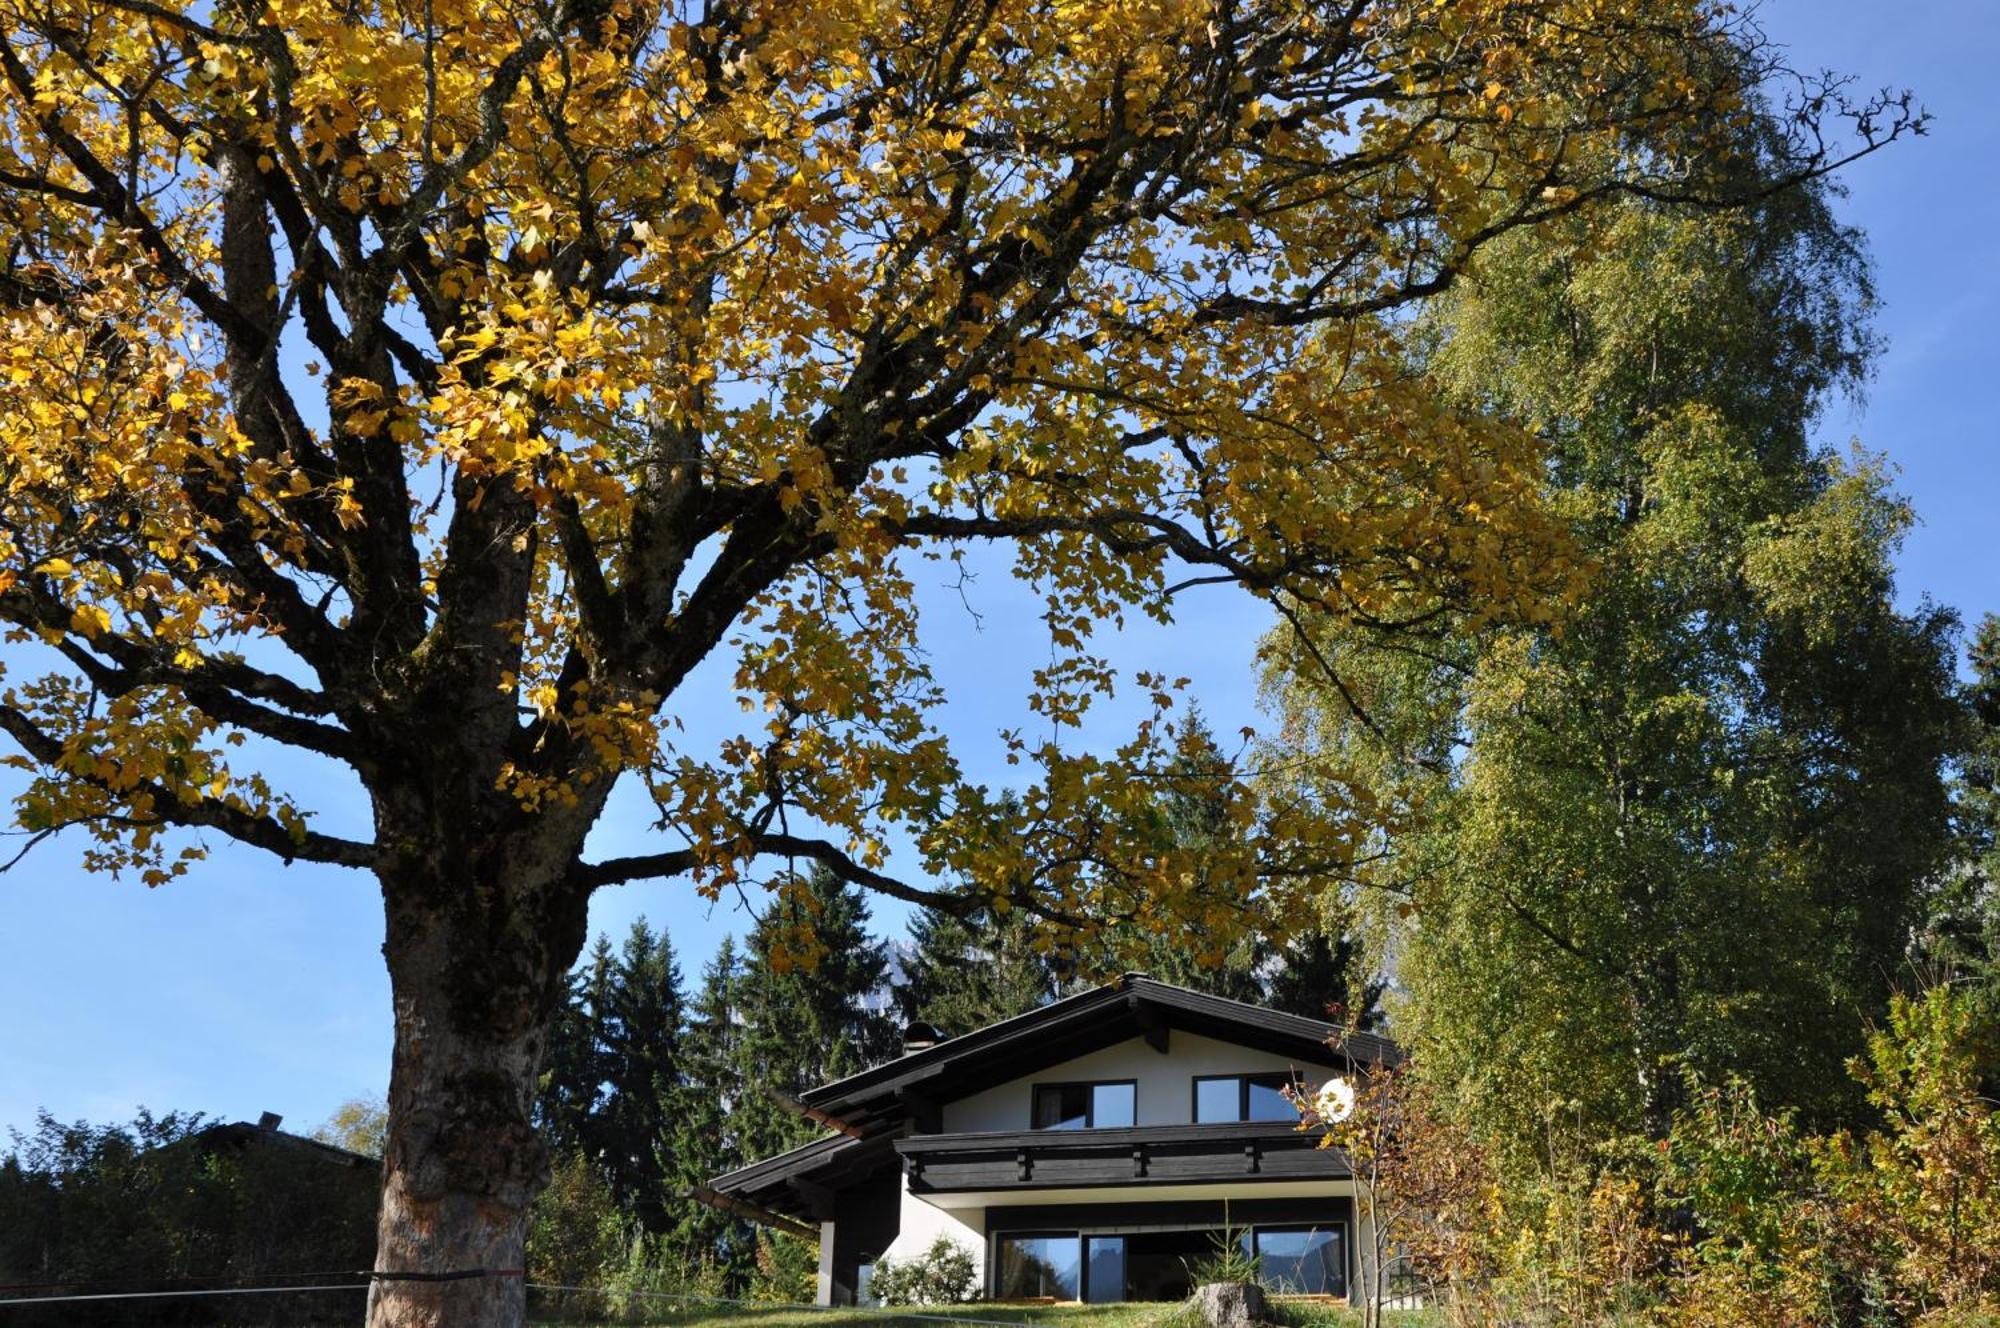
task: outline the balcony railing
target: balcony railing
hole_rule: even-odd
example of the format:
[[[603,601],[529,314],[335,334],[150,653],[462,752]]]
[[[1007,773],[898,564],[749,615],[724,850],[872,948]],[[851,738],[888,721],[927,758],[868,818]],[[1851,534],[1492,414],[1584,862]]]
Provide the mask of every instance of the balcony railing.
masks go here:
[[[1318,1147],[1319,1137],[1288,1122],[1248,1123],[917,1135],[895,1141],[913,1192],[935,1193],[1088,1187],[1343,1179],[1351,1175],[1346,1157],[1340,1150]]]

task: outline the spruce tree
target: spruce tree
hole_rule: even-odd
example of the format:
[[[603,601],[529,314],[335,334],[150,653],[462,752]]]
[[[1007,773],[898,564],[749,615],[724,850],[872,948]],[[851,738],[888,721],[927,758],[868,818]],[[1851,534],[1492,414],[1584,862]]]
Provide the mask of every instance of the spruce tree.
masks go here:
[[[881,986],[887,969],[886,947],[867,933],[869,910],[865,895],[818,868],[782,882],[770,907],[758,919],[748,938],[746,961],[736,987],[741,1022],[734,1049],[739,1096],[731,1108],[731,1128],[747,1161],[808,1142],[822,1131],[790,1106],[805,1090],[890,1058],[898,1048],[898,1030],[890,1017],[862,1009],[861,999]]]
[[[1366,976],[1364,949],[1355,937],[1314,930],[1295,938],[1276,954],[1265,985],[1264,1003],[1271,1008],[1363,1031],[1373,1030],[1383,1022],[1380,1001],[1385,985],[1380,979]]]
[[[585,961],[568,977],[569,995],[554,1019],[537,1099],[537,1125],[552,1154],[558,1157],[579,1153],[589,1156],[593,1164],[602,1164],[595,1150],[594,1125],[606,1092],[607,1073],[603,1021],[614,976],[614,956],[608,939],[600,934]]]
[[[595,1122],[596,1148],[617,1201],[650,1233],[666,1229],[674,1200],[666,1179],[675,1170],[669,1126],[678,1116],[688,1091],[680,1061],[683,1019],[680,972],[666,930],[654,933],[643,918],[635,921],[617,957],[601,1022],[607,1095]]]
[[[961,913],[935,909],[920,910],[909,926],[915,954],[906,964],[897,1000],[906,1017],[933,1025],[948,1036],[957,1036],[1036,1008],[1061,994],[1064,959],[1036,946],[1036,929],[1030,919],[1019,913],[996,914],[990,907],[972,907]]]
[[[1953,791],[1956,845],[1952,867],[1942,875],[1930,898],[1917,956],[1929,980],[1969,980],[1985,1003],[2000,1008],[2000,615],[1988,614],[1980,621],[1968,648],[1971,677],[1964,690],[1965,728]]]
[[[743,966],[733,937],[725,934],[713,959],[704,967],[699,985],[688,1006],[682,1058],[687,1088],[678,1113],[664,1125],[661,1153],[673,1160],[672,1184],[681,1192],[755,1159],[746,1155],[734,1127],[743,1097],[738,1048],[743,1031],[738,1007]],[[704,1204],[681,1204],[668,1237],[671,1247],[690,1252],[696,1261],[709,1260],[724,1271],[732,1285],[739,1285],[754,1269],[755,1232],[750,1223]]]

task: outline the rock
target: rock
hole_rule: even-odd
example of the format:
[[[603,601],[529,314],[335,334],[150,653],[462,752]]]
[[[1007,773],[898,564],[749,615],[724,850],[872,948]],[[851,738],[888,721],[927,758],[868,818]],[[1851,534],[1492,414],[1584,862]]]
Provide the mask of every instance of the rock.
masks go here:
[[[1212,1283],[1198,1287],[1193,1294],[1193,1302],[1206,1328],[1259,1328],[1268,1323],[1264,1293],[1259,1286],[1247,1283]]]

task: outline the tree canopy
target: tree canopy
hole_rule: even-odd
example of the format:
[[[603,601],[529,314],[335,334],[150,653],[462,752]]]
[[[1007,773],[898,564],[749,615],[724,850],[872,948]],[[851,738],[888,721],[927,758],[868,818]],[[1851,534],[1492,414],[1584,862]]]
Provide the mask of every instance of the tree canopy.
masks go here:
[[[1455,601],[1482,618],[1545,614],[1554,534],[1533,509],[1529,439],[1410,385],[1379,313],[1436,292],[1491,237],[1610,192],[1684,191],[1683,161],[1713,155],[1765,68],[1698,4],[1667,0],[1565,14],[1511,6],[1116,5],[1090,18],[1023,6],[728,5],[693,13],[613,5],[226,5],[211,13],[139,1],[12,3],[3,45],[7,347],[5,617],[59,656],[0,713],[38,778],[20,810],[31,827],[89,826],[99,865],[138,865],[155,882],[186,866],[159,827],[188,824],[296,857],[367,867],[394,862],[400,825],[370,844],[314,832],[298,791],[272,786],[229,746],[247,733],[345,762],[380,796],[410,767],[434,769],[493,825],[588,822],[619,771],[642,771],[683,848],[577,871],[585,884],[692,871],[713,890],[758,850],[813,850],[863,876],[881,863],[885,825],[914,826],[932,868],[1073,843],[1078,869],[1033,875],[1060,902],[1105,880],[1080,868],[1118,849],[1084,813],[1159,741],[1151,728],[1111,762],[1016,742],[1046,772],[1009,835],[993,834],[929,717],[941,700],[915,647],[906,548],[1017,540],[1021,572],[1043,587],[1056,654],[1033,705],[1068,720],[1110,682],[1087,648],[1093,624],[1170,609],[1173,568],[1387,622]],[[676,749],[670,702],[691,668],[741,631],[737,686],[771,713],[767,732],[710,754]],[[1825,98],[1808,98],[1784,167],[1823,170]],[[783,832],[780,807],[837,831],[828,845]],[[1870,143],[1907,119],[1860,118]]]
[[[1956,737],[1951,615],[1928,604],[1906,613],[1894,604],[1890,559],[1911,518],[1875,458],[1831,455],[1808,441],[1822,408],[1866,375],[1872,294],[1857,237],[1834,223],[1824,191],[1810,187],[1725,216],[1636,201],[1613,203],[1601,227],[1560,226],[1500,241],[1431,313],[1423,366],[1464,399],[1530,422],[1550,441],[1550,497],[1593,566],[1591,593],[1551,628],[1442,631],[1424,643],[1379,643],[1337,626],[1311,638],[1282,633],[1281,684],[1300,748],[1348,751],[1400,828],[1377,867],[1405,916],[1402,975],[1413,993],[1403,1033],[1494,1138],[1527,1149],[1551,1103],[1581,1110],[1596,1129],[1666,1132],[1682,1099],[1682,1067],[1746,1077],[1768,1099],[1836,1120],[1860,1104],[1845,1067],[1902,968],[1923,897],[1951,847],[1944,769]]]

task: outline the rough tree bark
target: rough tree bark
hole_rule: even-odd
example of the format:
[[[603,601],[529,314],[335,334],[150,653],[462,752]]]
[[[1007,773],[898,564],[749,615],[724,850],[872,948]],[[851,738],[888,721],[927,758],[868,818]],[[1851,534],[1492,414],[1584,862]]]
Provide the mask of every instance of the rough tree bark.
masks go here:
[[[525,1243],[529,1206],[548,1178],[547,1153],[533,1126],[532,1104],[552,1017],[586,935],[588,889],[574,878],[582,828],[568,815],[553,823],[514,815],[511,827],[427,796],[377,797],[384,842],[402,850],[380,872],[387,926],[384,950],[392,980],[395,1033],[376,1265],[366,1319],[371,1328],[409,1328],[520,1323],[525,1312]]]

